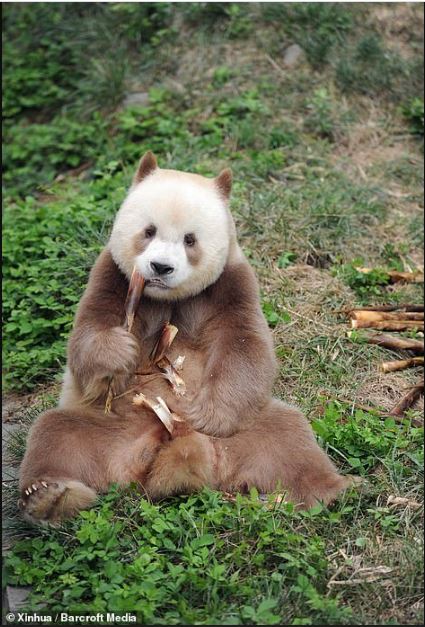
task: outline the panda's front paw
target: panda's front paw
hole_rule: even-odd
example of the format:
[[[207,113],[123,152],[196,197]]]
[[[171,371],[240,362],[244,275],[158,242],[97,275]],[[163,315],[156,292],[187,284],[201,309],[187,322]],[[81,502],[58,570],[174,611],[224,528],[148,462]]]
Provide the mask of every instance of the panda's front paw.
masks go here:
[[[107,394],[110,386],[114,395],[118,395],[126,389],[129,379],[136,369],[139,357],[139,347],[136,338],[124,329],[120,327],[99,331],[92,336],[84,347],[74,365],[73,372],[77,379],[87,402],[91,402]]]
[[[99,370],[99,374],[112,377],[129,374],[133,373],[136,368],[139,356],[139,348],[137,340],[131,333],[120,327],[114,327],[108,330],[102,331],[98,339],[99,351],[98,355],[94,357],[98,364]]]

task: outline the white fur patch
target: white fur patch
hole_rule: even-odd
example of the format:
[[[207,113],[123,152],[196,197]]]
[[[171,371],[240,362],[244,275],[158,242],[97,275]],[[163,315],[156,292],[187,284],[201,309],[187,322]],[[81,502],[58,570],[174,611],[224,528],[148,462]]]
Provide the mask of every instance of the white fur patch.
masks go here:
[[[153,279],[155,274],[150,263],[155,262],[170,266],[174,271],[160,278],[169,289],[146,286],[146,293],[153,298],[173,300],[196,294],[217,280],[226,262],[232,230],[232,220],[223,199],[211,180],[185,173],[157,169],[139,184],[131,188],[116,217],[109,244],[113,258],[123,272],[129,277],[135,264],[146,279]],[[142,253],[136,256],[133,243],[135,235],[143,232],[150,225],[156,226],[156,235]],[[187,257],[184,236],[189,233],[194,235],[201,251],[199,264],[191,265]]]

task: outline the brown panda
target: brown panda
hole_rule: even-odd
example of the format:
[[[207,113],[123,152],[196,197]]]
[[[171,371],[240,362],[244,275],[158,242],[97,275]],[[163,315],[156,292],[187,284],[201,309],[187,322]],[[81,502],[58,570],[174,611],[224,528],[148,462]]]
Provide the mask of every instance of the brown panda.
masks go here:
[[[205,486],[224,491],[245,491],[254,485],[262,493],[282,489],[298,507],[309,508],[318,500],[328,503],[352,481],[340,475],[315,440],[310,425],[298,410],[271,397],[276,366],[271,335],[261,311],[257,281],[238,244],[233,220],[227,206],[231,185],[231,172],[225,169],[216,179],[159,168],[151,152],[142,157],[131,187],[115,219],[110,240],[93,267],[85,293],[80,302],[68,348],[68,359],[59,407],[41,414],[31,429],[20,472],[21,508],[28,520],[55,523],[93,504],[97,493],[106,491],[112,482],[124,485],[137,481],[143,493],[154,499],[197,490]],[[163,378],[145,381],[133,373],[146,369],[153,348],[166,321],[176,325],[179,331],[168,355],[171,360],[180,355],[186,356],[182,374],[188,394],[178,399]],[[153,399],[160,395],[171,409],[185,420],[173,439],[152,411],[132,405],[133,392],[114,399],[110,415],[103,413],[110,378],[114,378],[116,395],[132,388]],[[131,273],[135,265],[146,280],[146,287],[139,306],[131,334],[122,328],[125,300]]]

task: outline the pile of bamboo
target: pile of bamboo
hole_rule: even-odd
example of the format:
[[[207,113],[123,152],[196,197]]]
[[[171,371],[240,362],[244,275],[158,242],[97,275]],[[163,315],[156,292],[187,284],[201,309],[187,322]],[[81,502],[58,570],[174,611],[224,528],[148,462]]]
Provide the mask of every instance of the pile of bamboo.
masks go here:
[[[383,305],[351,309],[348,313],[351,319],[351,329],[370,329],[382,331],[419,331],[423,337],[424,325],[424,305],[412,305]],[[379,333],[374,333],[366,336],[365,340],[369,343],[396,351],[402,350],[412,353],[409,357],[402,359],[381,362],[381,370],[386,373],[413,367],[424,367],[424,340]],[[399,402],[387,414],[391,416],[402,418],[406,411],[424,394],[424,377],[415,385],[409,388]]]

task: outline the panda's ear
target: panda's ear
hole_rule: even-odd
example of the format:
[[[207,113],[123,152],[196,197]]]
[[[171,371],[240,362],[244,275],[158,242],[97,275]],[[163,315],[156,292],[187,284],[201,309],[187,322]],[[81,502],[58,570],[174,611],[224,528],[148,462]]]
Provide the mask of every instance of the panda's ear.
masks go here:
[[[143,156],[140,161],[136,172],[133,178],[133,185],[139,183],[150,174],[158,167],[157,163],[156,158],[152,152],[148,150]]]
[[[222,170],[220,174],[214,179],[215,184],[219,190],[226,200],[228,200],[230,196],[232,185],[232,172],[229,168],[225,168],[227,169]]]

